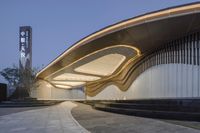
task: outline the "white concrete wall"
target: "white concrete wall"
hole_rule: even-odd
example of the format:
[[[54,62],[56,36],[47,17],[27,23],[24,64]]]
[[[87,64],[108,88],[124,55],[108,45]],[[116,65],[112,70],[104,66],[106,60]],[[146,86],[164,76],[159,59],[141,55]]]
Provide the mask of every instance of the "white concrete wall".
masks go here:
[[[47,82],[43,81],[40,81],[39,84],[40,86],[34,90],[32,90],[31,95],[31,97],[38,98],[36,99],[43,100],[67,100],[71,99],[78,100],[85,100],[85,94],[82,90],[78,89],[60,89],[56,88]]]
[[[114,85],[111,85],[107,87],[101,92],[94,97],[91,97],[87,96],[87,100],[108,99],[116,100],[123,99],[139,99],[160,98],[200,98],[200,67],[198,66],[182,64],[161,64],[163,65],[154,66],[148,69],[139,76],[138,77],[132,84],[129,89],[125,92],[124,92],[119,89]]]

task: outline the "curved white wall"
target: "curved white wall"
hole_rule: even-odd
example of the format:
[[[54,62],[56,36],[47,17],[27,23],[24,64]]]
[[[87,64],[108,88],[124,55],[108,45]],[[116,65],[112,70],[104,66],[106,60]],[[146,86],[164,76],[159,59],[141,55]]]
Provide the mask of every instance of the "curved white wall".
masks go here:
[[[139,99],[160,98],[200,98],[200,66],[181,64],[162,64],[160,65],[154,66],[148,69],[139,76],[138,77],[132,84],[129,89],[125,92],[124,92],[120,90],[116,87],[117,86],[111,85],[107,87],[101,92],[94,97],[91,97],[87,96],[88,101],[89,100],[95,100],[99,99],[103,100],[107,99],[108,100],[113,99],[111,100],[128,99]]]
[[[34,90],[32,90],[31,95],[31,97],[38,98],[36,99],[43,100],[67,100],[71,99],[78,100],[85,100],[85,95],[83,91],[83,90],[76,88],[78,89],[60,89],[56,88],[47,82],[43,81],[39,81],[40,86],[38,87]]]

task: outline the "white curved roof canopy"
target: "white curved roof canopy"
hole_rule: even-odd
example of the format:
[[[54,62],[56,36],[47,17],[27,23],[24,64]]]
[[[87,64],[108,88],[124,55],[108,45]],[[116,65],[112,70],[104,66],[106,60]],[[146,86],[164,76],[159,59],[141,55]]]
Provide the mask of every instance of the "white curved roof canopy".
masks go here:
[[[110,55],[106,55],[95,60],[83,65],[79,67],[74,70],[76,72],[88,74],[90,74],[102,76],[109,76],[114,73],[115,70],[123,63],[126,58],[124,55],[116,54],[108,54]]]

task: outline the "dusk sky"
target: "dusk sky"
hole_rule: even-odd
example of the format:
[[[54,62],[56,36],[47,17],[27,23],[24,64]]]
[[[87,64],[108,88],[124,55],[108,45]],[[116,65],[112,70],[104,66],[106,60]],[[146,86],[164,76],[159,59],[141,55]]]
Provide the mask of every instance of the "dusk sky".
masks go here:
[[[32,48],[33,56],[33,67],[37,67],[41,68],[47,65],[70,46],[74,44],[75,42],[92,33],[98,30],[107,26],[132,17],[153,11],[173,6],[194,2],[198,0],[0,0],[0,68],[0,72],[3,68],[12,66],[12,64],[18,65],[19,59],[19,26],[31,26],[33,31],[33,50]],[[4,82],[1,76],[0,78],[0,82]]]

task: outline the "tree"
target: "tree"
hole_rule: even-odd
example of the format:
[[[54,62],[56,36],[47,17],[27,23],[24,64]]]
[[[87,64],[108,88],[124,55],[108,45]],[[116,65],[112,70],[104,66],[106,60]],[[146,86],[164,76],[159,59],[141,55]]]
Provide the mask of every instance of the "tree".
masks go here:
[[[31,89],[38,86],[37,85],[36,83],[37,81],[36,76],[37,70],[36,68],[30,69],[20,69],[15,65],[14,65],[10,68],[6,68],[1,71],[0,70],[0,75],[2,75],[3,76],[5,80],[7,80],[9,85],[12,86],[14,86],[16,89],[12,96],[14,98],[18,98],[22,99],[30,96]]]
[[[0,70],[0,75],[3,76],[6,81],[8,81],[8,84],[12,86],[17,86],[19,83],[19,77],[20,79],[19,73],[19,69],[14,65],[13,64],[12,68],[6,68],[1,71]]]

